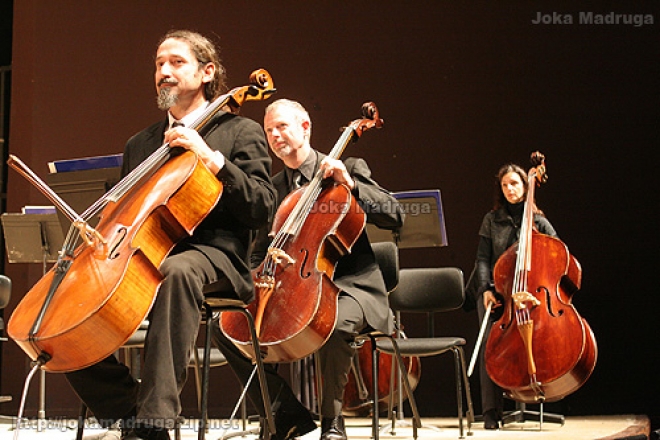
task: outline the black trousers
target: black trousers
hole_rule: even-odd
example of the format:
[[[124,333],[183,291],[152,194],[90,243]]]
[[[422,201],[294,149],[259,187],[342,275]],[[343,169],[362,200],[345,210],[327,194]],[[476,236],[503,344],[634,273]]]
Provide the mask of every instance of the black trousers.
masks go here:
[[[138,423],[156,427],[172,428],[181,410],[179,395],[186,381],[191,353],[199,328],[203,285],[217,281],[220,275],[205,255],[195,249],[188,249],[165,259],[160,269],[164,279],[149,315],[150,322],[146,337],[145,356],[140,385],[132,376],[128,368],[111,356],[92,366],[65,375],[78,395],[104,426],[108,426],[117,420],[135,414]]]

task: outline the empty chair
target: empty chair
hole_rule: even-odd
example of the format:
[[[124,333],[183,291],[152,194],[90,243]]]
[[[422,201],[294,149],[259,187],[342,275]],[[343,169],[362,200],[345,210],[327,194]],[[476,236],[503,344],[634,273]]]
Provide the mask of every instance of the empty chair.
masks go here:
[[[355,338],[358,344],[367,339],[371,340],[372,358],[372,378],[379,378],[378,363],[378,354],[375,341],[381,339],[387,340],[394,356],[395,369],[397,365],[401,373],[402,385],[408,395],[413,414],[413,436],[417,439],[417,428],[421,426],[421,422],[407,376],[407,370],[401,355],[396,352],[396,341],[393,335],[387,335],[374,331]],[[399,282],[399,259],[397,246],[391,242],[380,242],[371,244],[377,262],[381,270],[386,289],[389,294],[396,289]],[[370,398],[370,402],[372,406],[372,438],[376,440],[379,438],[379,416],[378,405],[379,399],[378,386],[372,386],[372,392]],[[355,364],[353,369],[356,373],[358,392],[366,394],[366,386],[359,376],[359,367]],[[390,396],[391,402],[394,397]]]
[[[389,299],[392,310],[396,312],[432,314],[460,309],[464,301],[464,283],[462,270],[455,268],[415,268],[413,269],[401,269],[399,275],[399,283],[396,289],[390,293]],[[459,424],[459,438],[465,438],[463,420],[464,416],[463,397],[467,403],[467,410],[466,415],[469,434],[474,419],[463,347],[466,343],[464,338],[457,336],[448,336],[438,337],[431,336],[427,337],[411,337],[397,340],[399,349],[402,356],[411,356],[428,357],[450,352],[454,354],[458,418]],[[395,348],[389,339],[378,339],[376,346],[378,351],[394,354]]]

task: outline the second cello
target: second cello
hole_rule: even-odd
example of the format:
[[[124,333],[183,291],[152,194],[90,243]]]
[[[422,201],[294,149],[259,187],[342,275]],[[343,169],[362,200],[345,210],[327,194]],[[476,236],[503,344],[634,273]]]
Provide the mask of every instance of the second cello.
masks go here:
[[[362,233],[367,218],[348,187],[334,182],[330,184],[323,179],[323,171],[319,170],[308,184],[291,193],[284,199],[276,213],[271,234],[273,238],[263,262],[253,273],[255,285],[255,300],[248,307],[254,318],[265,362],[290,362],[308,356],[320,348],[330,336],[335,326],[339,289],[332,280],[338,259],[349,252]],[[345,128],[328,157],[338,159],[350,141],[355,140],[365,131],[383,125],[374,103],[365,103],[362,108],[362,119],[354,120]],[[220,319],[221,330],[247,357],[253,357],[245,318],[237,314],[223,313]]]

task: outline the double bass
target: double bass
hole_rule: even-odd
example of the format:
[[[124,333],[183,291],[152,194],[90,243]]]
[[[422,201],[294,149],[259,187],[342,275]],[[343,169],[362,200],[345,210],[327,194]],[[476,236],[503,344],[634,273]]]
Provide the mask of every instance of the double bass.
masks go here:
[[[597,350],[595,337],[587,322],[578,313],[572,303],[572,297],[581,285],[581,266],[562,241],[557,238],[542,234],[533,228],[534,187],[547,179],[544,158],[541,153],[536,152],[532,154],[533,167],[529,170],[527,197],[525,202],[519,240],[499,258],[494,267],[494,278],[495,290],[504,296],[503,314],[492,326],[486,345],[485,358],[487,372],[494,382],[501,387],[510,398],[523,403],[539,403],[556,401],[579,389],[590,376],[596,364]]]
[[[339,288],[333,283],[332,279],[338,259],[349,252],[361,234],[366,222],[366,215],[346,185],[325,182],[320,169],[308,184],[290,193],[282,202],[275,215],[271,234],[273,238],[263,262],[253,272],[256,299],[247,307],[253,316],[264,362],[290,362],[309,356],[320,348],[330,336],[336,323]],[[345,128],[328,157],[338,159],[351,141],[355,141],[368,129],[381,127],[383,122],[374,103],[369,102],[362,105],[362,118],[354,120]],[[220,313],[220,329],[246,356],[254,358],[247,321],[243,315],[234,313]]]
[[[23,298],[14,311],[7,325],[8,334],[42,369],[53,372],[74,371],[96,363],[113,353],[135,332],[150,310],[163,278],[158,269],[161,263],[178,241],[190,235],[217,204],[222,194],[222,184],[190,150],[174,156],[168,144],[164,144],[81,215],[72,210],[40,179],[16,157],[10,156],[9,164],[30,181],[63,212],[73,223],[57,262],[33,287]],[[221,110],[228,108],[236,112],[245,101],[267,99],[274,91],[271,78],[267,71],[260,69],[252,72],[250,85],[236,88],[214,100],[191,127],[199,131]],[[87,221],[100,212],[100,219],[95,230]],[[78,228],[83,243],[75,247],[77,238],[73,228]]]

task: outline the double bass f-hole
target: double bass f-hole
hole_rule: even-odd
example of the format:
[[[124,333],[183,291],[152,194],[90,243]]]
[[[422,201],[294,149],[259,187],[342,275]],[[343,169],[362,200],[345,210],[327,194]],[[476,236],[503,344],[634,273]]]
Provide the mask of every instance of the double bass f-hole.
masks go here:
[[[553,305],[551,299],[551,294],[548,288],[544,286],[540,286],[537,290],[540,294],[542,291],[545,295],[548,313],[553,317],[559,317],[563,315],[564,311],[563,309],[553,310]]]
[[[306,279],[310,277],[312,272],[306,269],[309,255],[309,251],[306,249],[302,249],[301,248],[300,253],[302,255],[301,259],[300,270],[300,274],[302,279]]]

